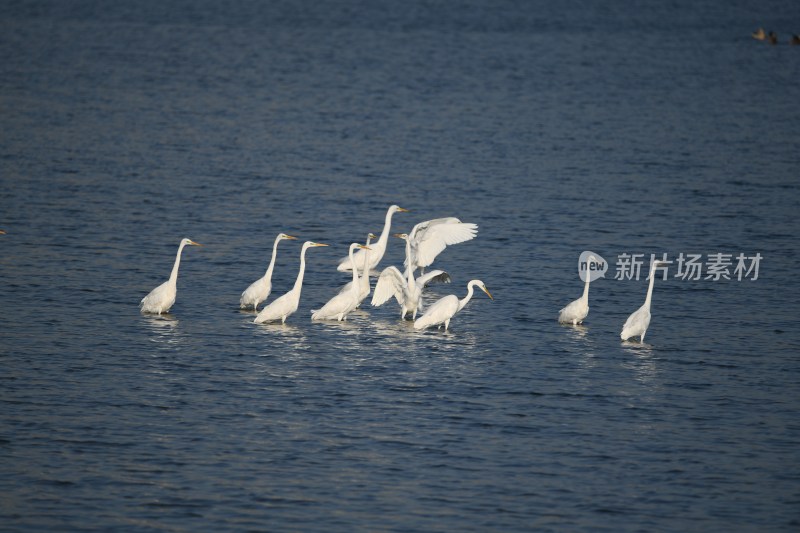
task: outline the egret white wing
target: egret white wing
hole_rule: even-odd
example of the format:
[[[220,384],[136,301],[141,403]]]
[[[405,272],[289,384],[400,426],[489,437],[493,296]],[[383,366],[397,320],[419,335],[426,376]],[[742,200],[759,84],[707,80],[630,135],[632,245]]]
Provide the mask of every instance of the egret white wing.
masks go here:
[[[458,218],[448,217],[424,222],[417,224],[409,235],[409,239],[411,243],[411,254],[414,267],[428,267],[442,251],[449,245],[453,245],[473,239],[477,234],[478,224],[461,222]]]
[[[450,275],[446,272],[441,270],[434,270],[416,278],[417,285],[421,287],[425,287],[429,283],[433,282],[444,283],[450,283],[451,279]]]
[[[371,303],[374,306],[380,306],[393,296],[395,297],[400,305],[403,305],[404,295],[404,288],[406,281],[398,269],[393,266],[389,266],[382,271],[375,286]]]

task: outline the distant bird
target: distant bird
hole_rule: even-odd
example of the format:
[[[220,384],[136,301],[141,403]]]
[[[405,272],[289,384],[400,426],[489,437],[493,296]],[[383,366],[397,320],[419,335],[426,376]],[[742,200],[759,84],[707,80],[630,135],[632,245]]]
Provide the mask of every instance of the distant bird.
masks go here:
[[[770,30],[767,36],[767,40],[770,44],[775,45],[777,44],[778,40],[777,34]]]
[[[384,269],[377,280],[371,303],[374,306],[380,306],[393,296],[401,307],[401,318],[405,318],[408,312],[412,312],[412,320],[416,319],[417,312],[423,310],[422,291],[428,282],[435,281],[449,283],[451,279],[448,273],[441,270],[434,270],[424,275],[415,278],[410,262],[406,260],[406,272],[404,277],[396,267],[390,266]],[[393,235],[406,241],[406,254],[407,260],[410,253],[410,240],[407,234],[402,233]]]
[[[658,261],[654,261],[650,270],[650,280],[645,302],[640,308],[629,316],[624,325],[621,332],[621,339],[624,341],[636,336],[640,336],[640,342],[644,342],[645,334],[648,328],[651,318],[650,309],[655,277],[655,268],[666,265],[669,263]]]
[[[369,276],[367,275],[361,275],[359,278],[359,306],[369,294],[371,290]],[[369,262],[369,255],[371,251],[370,246],[371,240],[378,237],[372,233],[369,233],[367,237],[365,246],[367,250],[366,254],[362,258],[362,264],[358,266],[358,270],[364,272],[364,265]],[[352,284],[352,280],[343,286],[339,291],[340,294],[350,291]]]
[[[467,284],[468,290],[467,294],[464,299],[459,300],[456,295],[448,295],[438,300],[429,307],[425,314],[414,322],[414,328],[418,330],[427,328],[431,326],[444,324],[446,332],[450,321],[455,314],[465,307],[473,295],[473,285],[483,290],[492,300],[493,298],[483,282],[479,280],[472,280]]]
[[[581,324],[588,314],[589,310],[588,300],[588,296],[591,278],[587,272],[583,295],[559,311],[559,323],[571,323],[574,325]],[[589,255],[588,262],[597,260],[594,255]]]
[[[369,270],[366,272],[371,272],[381,260],[385,252],[390,231],[393,214],[397,212],[408,212],[408,210],[393,204],[388,209],[385,218],[385,222],[383,230],[380,236],[376,242],[370,246],[371,251],[369,255],[369,262],[368,260]],[[339,262],[337,270],[341,272],[349,272],[351,268],[349,257],[344,257]],[[359,250],[355,255],[356,264],[360,266],[364,263],[363,257],[366,252],[365,250]]]
[[[791,45],[800,45],[800,35],[794,34],[791,39],[790,42]]]
[[[276,259],[278,243],[282,240],[296,240],[296,237],[283,233],[279,233],[274,242],[271,259],[264,276],[252,283],[242,294],[240,300],[240,308],[244,309],[251,306],[257,312],[257,306],[268,298],[272,288],[271,280]]]
[[[423,269],[433,263],[435,259],[447,246],[464,242],[473,239],[477,233],[478,224],[461,222],[457,217],[446,217],[417,223],[408,235],[411,253],[407,255],[405,265],[410,263],[413,272],[418,268]]]
[[[358,243],[352,243],[349,248],[349,257],[351,261],[353,279],[350,283],[350,290],[345,292],[340,292],[332,298],[319,310],[313,311],[312,320],[335,320],[339,321],[346,320],[346,316],[351,312],[357,308],[360,302],[359,296],[361,291],[358,274],[358,268],[355,262],[354,256],[354,252],[357,248],[369,250],[369,248]],[[368,273],[364,273],[362,277],[368,277]]]
[[[160,315],[169,311],[176,299],[177,289],[177,280],[182,251],[186,245],[201,246],[202,245],[187,238],[181,240],[171,274],[168,280],[154,289],[140,301],[141,313],[155,313]]]
[[[6,231],[1,229],[0,230],[0,235],[2,235],[6,234]]]
[[[765,40],[766,38],[766,34],[763,28],[759,27],[756,31],[752,32],[751,35],[754,39],[759,40]]]
[[[303,246],[300,255],[301,259],[299,271],[294,285],[292,289],[263,308],[256,317],[254,323],[261,323],[280,320],[284,324],[287,317],[294,313],[298,309],[301,294],[305,268],[305,255],[308,248],[313,247],[329,246],[325,244],[310,241],[306,241]]]

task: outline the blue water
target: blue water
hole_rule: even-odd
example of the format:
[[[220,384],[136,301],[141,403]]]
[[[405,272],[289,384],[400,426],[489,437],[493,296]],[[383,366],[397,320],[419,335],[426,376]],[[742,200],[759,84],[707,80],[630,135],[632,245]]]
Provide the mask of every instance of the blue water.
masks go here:
[[[796,332],[800,131],[800,47],[788,45],[788,34],[800,32],[798,2],[560,2],[154,1],[118,3],[7,0],[0,5],[0,224],[0,310],[0,528],[9,530],[244,531],[417,531],[421,530],[796,531],[800,523],[800,338]],[[394,216],[397,232],[428,219],[452,215],[481,226],[476,240],[450,247],[436,261],[454,280],[431,288],[425,301],[465,292],[467,280],[481,278],[496,300],[479,293],[444,331],[415,332],[393,303],[359,310],[345,323],[312,323],[309,315],[349,279],[334,268],[349,244],[381,230],[385,209],[394,202],[412,211]],[[644,301],[646,280],[614,280],[616,258],[625,252],[653,254],[762,254],[758,280],[657,279],[646,343],[619,341],[621,325]],[[239,294],[266,269],[273,238],[280,231],[332,245],[310,251],[300,310],[283,325],[253,325],[254,314],[237,309]],[[590,288],[590,314],[582,327],[559,326],[557,311],[582,293],[576,259],[588,249],[610,261],[609,273]],[[138,300],[168,277],[178,243],[184,235],[206,245],[184,250],[176,305],[164,318],[139,315]],[[272,296],[288,291],[297,273],[299,244],[285,241],[279,249]],[[776,47],[749,38],[759,25],[779,33]],[[402,264],[402,242],[393,240],[381,265]]]

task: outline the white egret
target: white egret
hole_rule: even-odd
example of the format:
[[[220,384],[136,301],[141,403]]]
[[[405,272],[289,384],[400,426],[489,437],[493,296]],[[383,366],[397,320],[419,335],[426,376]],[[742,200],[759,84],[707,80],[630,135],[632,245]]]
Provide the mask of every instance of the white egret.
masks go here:
[[[450,277],[448,273],[441,270],[434,270],[422,276],[415,278],[410,262],[406,261],[406,273],[404,277],[396,267],[390,266],[384,269],[377,280],[371,303],[374,306],[380,306],[393,296],[401,307],[401,318],[405,318],[408,312],[412,312],[412,320],[416,319],[417,312],[423,310],[422,297],[422,291],[428,282],[435,281],[450,283]],[[401,233],[393,235],[406,241],[406,258],[408,259],[410,253],[410,240],[408,234]]]
[[[154,289],[140,301],[141,313],[153,313],[160,314],[168,312],[176,300],[177,288],[177,280],[182,251],[186,245],[198,246],[202,245],[187,238],[181,240],[171,274],[168,280]]]
[[[305,268],[305,255],[308,248],[313,247],[329,246],[325,244],[310,241],[306,241],[303,245],[300,256],[301,258],[299,271],[294,285],[292,289],[263,308],[256,317],[254,321],[256,323],[281,320],[284,324],[287,317],[296,312],[299,305]]]
[[[482,290],[493,300],[493,298],[483,282],[479,280],[471,280],[467,285],[468,291],[466,297],[460,300],[454,295],[449,295],[444,297],[433,303],[423,315],[414,322],[414,328],[418,330],[427,328],[431,326],[444,324],[445,331],[447,331],[451,318],[458,312],[463,309],[473,296],[473,286],[476,286]]]
[[[352,243],[349,248],[349,258],[351,262],[351,267],[353,279],[350,283],[350,289],[345,292],[340,292],[332,298],[319,310],[313,311],[312,320],[335,320],[340,321],[345,320],[347,315],[358,307],[360,301],[359,297],[361,290],[358,274],[358,268],[355,262],[354,256],[354,252],[357,248],[369,250],[369,248],[358,243]],[[369,276],[366,273],[361,276],[365,278]]]
[[[651,318],[650,309],[655,277],[655,268],[669,264],[666,262],[658,261],[654,261],[651,266],[650,271],[650,279],[645,302],[640,308],[629,316],[622,329],[620,337],[623,341],[638,336],[640,337],[640,342],[644,342],[645,334],[648,328]]]
[[[361,275],[359,279],[359,285],[360,289],[359,294],[359,306],[370,293],[370,281],[368,275]],[[371,251],[370,244],[371,240],[378,237],[372,233],[369,233],[367,237],[365,246],[367,251],[363,257],[363,262],[358,267],[361,272],[364,272],[364,267],[369,261],[369,256]],[[339,290],[339,294],[349,292],[352,286],[352,281],[350,281]]]
[[[408,212],[408,210],[393,204],[387,211],[383,230],[380,236],[376,242],[370,246],[369,261],[365,264],[368,264],[370,269],[365,272],[371,272],[381,260],[385,252],[393,214],[397,212]],[[351,265],[348,257],[343,257],[338,264],[337,271],[346,272],[351,270]],[[356,264],[360,266],[365,263],[363,257],[366,254],[366,250],[359,250],[355,255]]]
[[[583,295],[560,310],[558,319],[560,323],[571,323],[574,325],[581,324],[588,314],[589,310],[588,300],[588,296],[591,278],[587,272]],[[589,262],[597,260],[593,254],[588,257]]]
[[[454,217],[447,217],[422,222],[415,225],[409,235],[411,253],[406,258],[406,265],[411,264],[413,272],[418,268],[423,269],[432,264],[435,258],[449,245],[453,245],[473,239],[477,234],[477,225],[473,223],[464,223]]]
[[[298,238],[283,233],[279,233],[274,242],[271,259],[266,272],[263,277],[252,283],[242,294],[240,300],[240,308],[243,309],[252,305],[254,311],[257,311],[258,304],[266,300],[270,294],[272,285],[271,280],[276,259],[278,243],[282,240],[295,240]]]

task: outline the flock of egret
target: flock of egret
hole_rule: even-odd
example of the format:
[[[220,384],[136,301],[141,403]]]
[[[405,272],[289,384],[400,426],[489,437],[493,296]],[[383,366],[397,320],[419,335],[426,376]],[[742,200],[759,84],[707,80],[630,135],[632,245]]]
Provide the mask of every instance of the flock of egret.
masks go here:
[[[435,281],[449,283],[450,275],[442,270],[424,271],[446,247],[473,239],[477,233],[477,224],[464,223],[453,216],[422,222],[414,226],[410,234],[400,233],[393,235],[405,241],[405,276],[397,267],[389,266],[379,273],[371,302],[372,306],[380,306],[394,296],[401,309],[401,319],[411,312],[415,330],[444,325],[446,331],[453,316],[467,305],[477,287],[494,299],[482,280],[470,280],[467,285],[467,295],[460,300],[454,295],[446,296],[433,303],[418,320],[415,315],[423,310],[422,291],[428,283]],[[363,302],[370,292],[369,276],[378,274],[375,268],[385,254],[393,213],[409,211],[393,204],[386,213],[384,227],[379,238],[369,232],[365,244],[352,243],[349,248],[349,254],[338,263],[337,271],[352,272],[352,280],[345,285],[321,309],[312,311],[312,320],[343,320]],[[300,257],[300,268],[293,288],[263,308],[256,316],[254,323],[278,321],[283,322],[298,309],[305,269],[305,255],[308,248],[330,246],[326,244],[307,241],[302,246]],[[155,288],[140,301],[141,312],[147,314],[166,314],[175,302],[177,293],[177,280],[182,251],[186,245],[203,246],[185,237],[180,243],[169,279]],[[283,240],[298,240],[293,236],[280,232],[274,241],[271,258],[265,274],[245,289],[240,298],[240,308],[258,310],[258,305],[269,297],[272,287],[271,280],[276,260],[278,244]],[[644,304],[627,318],[620,335],[622,341],[637,337],[643,342],[651,319],[650,312],[656,269],[669,263],[655,260],[650,266],[649,284]],[[577,325],[582,323],[589,311],[588,298],[591,279],[587,275],[582,296],[560,310],[558,322]],[[416,277],[416,269],[420,269],[424,272]],[[595,260],[595,256],[589,256],[589,261]],[[0,234],[7,233],[0,228]]]
[[[446,296],[435,302],[419,319],[416,314],[423,311],[422,292],[427,284],[434,281],[450,282],[450,275],[442,270],[424,271],[446,247],[473,239],[477,233],[477,224],[465,223],[454,217],[443,218],[422,222],[414,226],[409,234],[393,234],[405,241],[405,275],[397,267],[389,266],[379,273],[376,268],[384,256],[391,230],[392,217],[395,213],[409,211],[393,204],[387,211],[381,236],[377,237],[371,233],[367,235],[366,244],[352,243],[349,248],[349,254],[338,263],[337,271],[352,273],[352,280],[345,285],[320,309],[312,311],[311,320],[343,320],[363,302],[370,293],[369,275],[378,276],[371,304],[378,307],[394,296],[401,309],[402,319],[411,312],[415,330],[435,326],[448,328],[451,318],[468,303],[477,287],[494,299],[481,280],[471,280],[467,285],[467,294],[462,300],[453,295]],[[280,241],[298,239],[281,232],[274,241],[270,262],[264,275],[245,289],[240,298],[240,309],[252,308],[257,314],[254,323],[277,322],[284,323],[299,307],[306,262],[306,253],[309,248],[329,246],[308,240],[303,244],[300,255],[300,267],[293,288],[258,311],[258,306],[270,296],[272,285],[271,280]],[[168,280],[154,289],[141,300],[141,313],[161,314],[168,312],[176,300],[178,271],[184,246],[202,246],[185,237],[180,243],[171,274]]]

